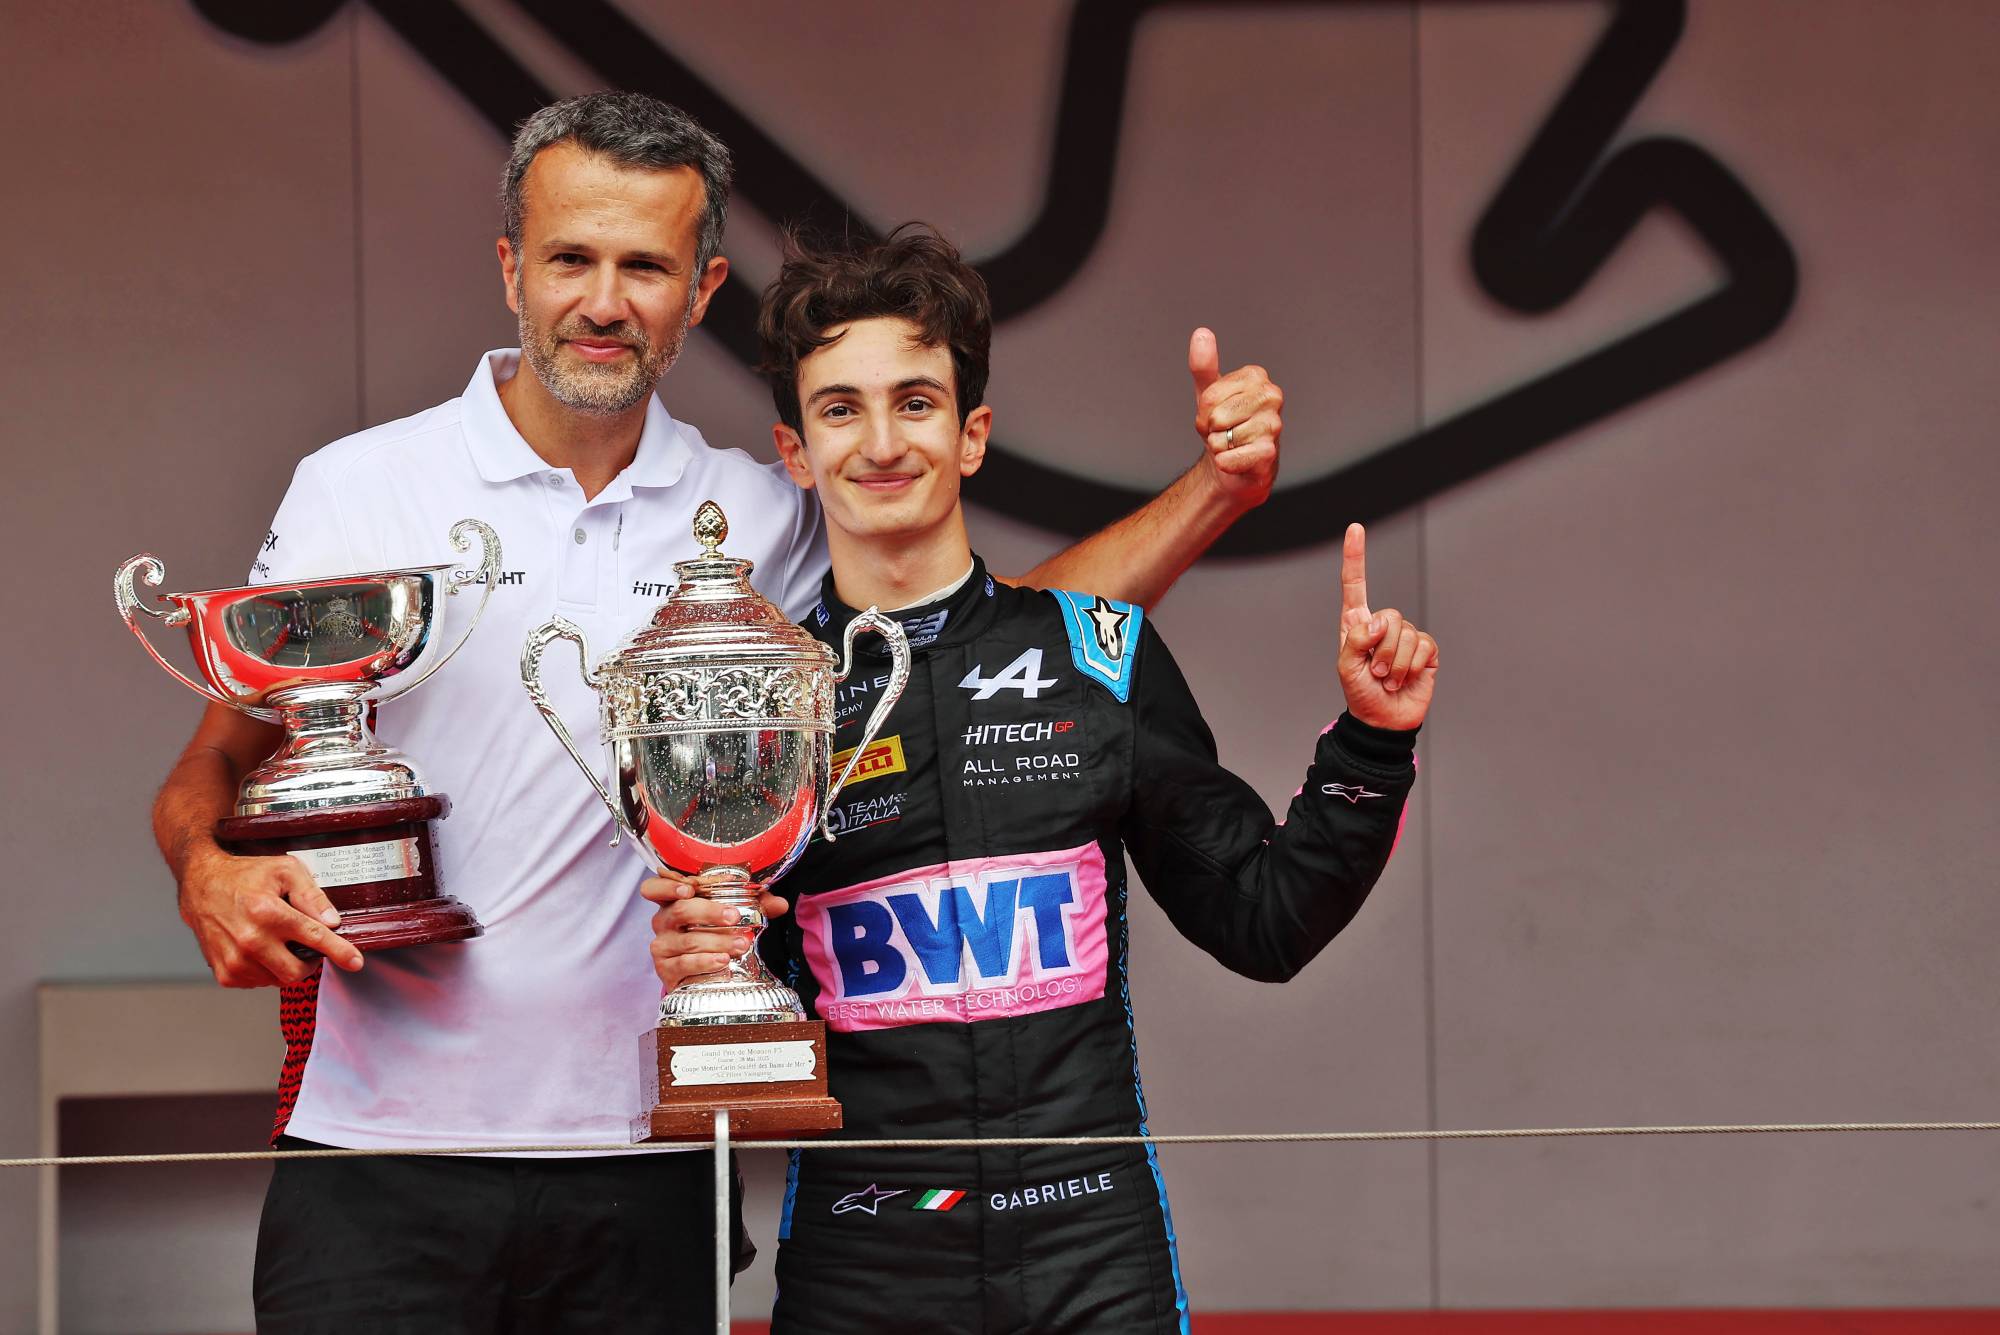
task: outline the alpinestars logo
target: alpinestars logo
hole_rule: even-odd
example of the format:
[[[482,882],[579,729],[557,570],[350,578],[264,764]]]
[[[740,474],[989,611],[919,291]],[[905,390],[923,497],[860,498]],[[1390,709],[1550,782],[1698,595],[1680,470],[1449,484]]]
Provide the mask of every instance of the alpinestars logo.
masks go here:
[[[974,691],[972,699],[976,701],[989,700],[1001,689],[1019,690],[1026,699],[1038,698],[1041,690],[1058,684],[1056,678],[1041,678],[1043,652],[1040,647],[1033,647],[1026,650],[993,677],[983,676],[983,665],[976,665],[959,683],[959,687]]]
[[[867,1188],[844,1196],[835,1202],[830,1211],[837,1215],[863,1209],[872,1216],[876,1216],[880,1202],[906,1193],[905,1189],[884,1191],[872,1183]]]
[[[1362,798],[1379,798],[1386,795],[1366,789],[1362,784],[1349,785],[1337,783],[1329,783],[1321,786],[1320,791],[1325,795],[1345,798],[1352,804],[1357,804]]]
[[[1124,658],[1126,634],[1131,617],[1131,611],[1114,606],[1099,594],[1086,614],[1090,619],[1098,646],[1106,658],[1115,663]]]

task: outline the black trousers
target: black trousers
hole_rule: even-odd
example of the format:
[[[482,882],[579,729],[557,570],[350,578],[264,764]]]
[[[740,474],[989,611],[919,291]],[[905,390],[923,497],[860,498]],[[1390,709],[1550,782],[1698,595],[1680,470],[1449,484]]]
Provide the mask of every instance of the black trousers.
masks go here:
[[[277,1162],[260,1223],[253,1276],[259,1335],[550,1335],[561,1333],[666,1335],[714,1330],[712,1154],[692,1151],[543,1160],[409,1156]],[[741,1175],[732,1175],[733,1271],[747,1265],[753,1251],[740,1223]],[[320,1148],[286,1136],[280,1148]]]

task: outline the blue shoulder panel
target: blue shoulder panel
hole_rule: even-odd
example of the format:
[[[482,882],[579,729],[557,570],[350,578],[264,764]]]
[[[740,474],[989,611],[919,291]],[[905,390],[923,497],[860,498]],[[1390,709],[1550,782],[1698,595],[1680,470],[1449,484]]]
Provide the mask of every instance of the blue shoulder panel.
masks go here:
[[[1138,605],[1064,590],[1052,590],[1064,617],[1076,669],[1099,682],[1121,703],[1128,702],[1144,612]]]

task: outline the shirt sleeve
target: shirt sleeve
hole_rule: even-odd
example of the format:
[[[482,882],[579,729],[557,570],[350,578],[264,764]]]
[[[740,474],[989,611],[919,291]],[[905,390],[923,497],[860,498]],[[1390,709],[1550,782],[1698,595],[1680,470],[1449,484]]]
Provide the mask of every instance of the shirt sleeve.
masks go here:
[[[1282,823],[1275,822],[1257,792],[1218,762],[1214,740],[1173,657],[1149,624],[1143,628],[1133,700],[1136,713],[1131,802],[1120,832],[1143,882],[1180,932],[1238,974],[1270,982],[1290,979],[1353,919],[1389,860],[1415,774],[1415,732],[1380,730],[1344,714],[1318,738],[1311,766]]]
[[[342,519],[336,496],[316,455],[302,460],[254,559],[247,583],[264,585],[275,581],[351,573],[366,568],[357,559]]]

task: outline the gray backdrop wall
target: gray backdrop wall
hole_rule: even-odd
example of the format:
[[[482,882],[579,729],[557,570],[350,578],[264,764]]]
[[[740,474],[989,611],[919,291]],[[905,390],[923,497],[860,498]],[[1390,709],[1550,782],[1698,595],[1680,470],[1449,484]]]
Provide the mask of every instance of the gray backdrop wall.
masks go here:
[[[2000,624],[1992,615],[2000,204],[2000,9],[1977,0],[1696,0],[1681,40],[1616,137],[1677,136],[1740,178],[1798,255],[1798,298],[1773,336],[1468,482],[1426,472],[1433,495],[1374,526],[1372,587],[1438,632],[1447,662],[1406,840],[1365,914],[1303,978],[1279,991],[1226,976],[1138,903],[1134,990],[1158,1132],[1990,1117],[2000,1108],[1993,821]],[[9,5],[0,120],[12,128],[0,243],[6,622],[6,924],[0,950],[0,1155],[32,1152],[35,981],[202,975],[145,828],[149,796],[195,718],[194,702],[143,660],[111,612],[107,576],[134,549],[159,551],[181,586],[239,580],[297,458],[326,440],[456,394],[479,351],[512,342],[492,252],[500,136],[374,9],[352,3],[294,42],[261,45],[222,32],[188,4]],[[1054,296],[999,329],[991,399],[1012,448],[1117,483],[1158,486],[1193,456],[1184,342],[1197,322],[1217,328],[1225,362],[1262,361],[1288,392],[1285,483],[1313,479],[1599,349],[1728,281],[1689,225],[1653,210],[1572,300],[1528,316],[1489,297],[1469,259],[1480,213],[1605,30],[1612,5],[1545,2],[1164,7],[1138,24],[1103,239]],[[2000,1303],[2000,1141],[1947,1136],[1175,1150],[1165,1155],[1191,1290],[1201,1308]],[[877,224],[925,216],[983,255],[1004,249],[1040,209],[1071,7],[629,3],[623,9]],[[1319,543],[1196,568],[1158,612],[1233,764],[1280,804],[1339,695],[1329,665],[1342,505],[1328,505]],[[73,1267],[119,1268],[119,1284],[64,1280],[69,1329],[130,1332],[249,1328],[245,1282],[258,1179],[186,1175],[93,1186],[66,1216]],[[697,336],[663,392],[717,444],[768,452],[768,399],[714,340]],[[511,3],[467,0],[472,21],[560,94],[601,85],[590,65]],[[0,1331],[32,1322],[32,1175],[0,1174]],[[975,539],[999,568],[1023,568],[1056,541],[1029,517],[979,510]],[[771,273],[773,220],[739,198],[727,250],[753,283]],[[759,1158],[753,1211],[770,1237],[776,1156]],[[768,1256],[737,1290],[746,1311],[769,1296]]]

